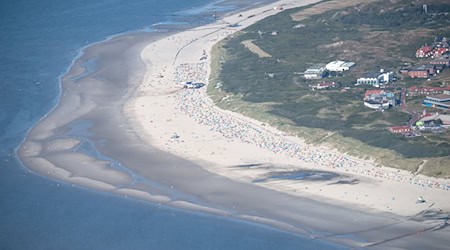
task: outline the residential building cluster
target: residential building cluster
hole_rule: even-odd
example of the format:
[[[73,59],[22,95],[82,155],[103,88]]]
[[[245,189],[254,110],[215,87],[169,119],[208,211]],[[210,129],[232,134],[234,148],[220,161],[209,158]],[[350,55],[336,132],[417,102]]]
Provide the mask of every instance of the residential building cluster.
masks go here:
[[[440,114],[439,113],[431,114],[424,112],[420,119],[411,126],[396,126],[388,127],[388,131],[394,134],[402,134],[408,137],[413,137],[420,136],[422,132],[428,132],[439,133],[444,132],[444,130],[450,128],[450,115]]]
[[[422,66],[403,69],[399,71],[401,74],[406,75],[412,78],[422,78],[426,79],[441,73],[445,70],[444,69],[449,67],[450,65],[450,56],[448,55],[442,55],[440,57],[430,61],[426,64],[423,64]]]
[[[421,48],[417,49],[416,53],[416,57],[419,58],[436,58],[441,56],[448,52],[449,52],[449,44],[447,38],[442,36],[436,36],[431,46],[429,46],[426,44],[421,46]]]
[[[444,69],[450,66],[450,56],[447,54],[450,52],[450,48],[449,43],[446,37],[440,36],[436,36],[431,46],[425,44],[421,46],[421,48],[417,49],[416,54],[416,58],[429,58],[433,60],[427,62],[427,63],[417,67],[410,68],[399,70],[403,75],[407,75],[412,78],[422,78],[426,79],[441,73]]]

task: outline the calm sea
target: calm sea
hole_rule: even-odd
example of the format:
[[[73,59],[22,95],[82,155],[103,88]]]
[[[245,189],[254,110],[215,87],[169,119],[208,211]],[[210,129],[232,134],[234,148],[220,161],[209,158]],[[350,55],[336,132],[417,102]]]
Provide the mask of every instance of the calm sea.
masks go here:
[[[109,36],[133,30],[151,30],[152,23],[199,23],[211,21],[211,13],[225,11],[233,7],[214,4],[207,0],[95,0],[67,0],[63,1],[51,0],[16,0],[1,2],[0,9],[0,249],[328,249],[337,247],[320,242],[310,240],[255,224],[169,208],[159,208],[153,204],[119,197],[105,193],[75,187],[26,172],[14,154],[14,150],[22,141],[30,127],[57,104],[59,97],[58,77],[65,72],[84,46],[103,40]]]

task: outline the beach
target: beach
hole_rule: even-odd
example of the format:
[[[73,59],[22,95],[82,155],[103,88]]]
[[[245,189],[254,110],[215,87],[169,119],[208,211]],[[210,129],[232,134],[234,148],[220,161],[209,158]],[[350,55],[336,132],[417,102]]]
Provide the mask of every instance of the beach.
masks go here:
[[[305,144],[302,140],[236,113],[216,108],[206,93],[206,87],[198,89],[184,89],[181,83],[185,81],[203,82],[207,84],[212,46],[219,41],[265,17],[278,13],[281,5],[286,9],[311,3],[287,0],[229,15],[211,24],[177,33],[152,35],[132,34],[112,39],[101,46],[90,46],[63,79],[63,92],[59,106],[34,127],[19,150],[22,161],[34,172],[80,186],[101,190],[165,205],[261,223],[316,239],[320,238],[350,246],[367,246],[394,247],[420,246],[437,248],[449,240],[442,213],[450,210],[449,187],[446,180],[435,179],[377,166],[369,161],[362,161],[328,148],[318,148]],[[85,62],[99,57],[96,62],[99,69],[90,74]],[[426,202],[416,204],[417,197],[423,197]]]
[[[356,159],[329,148],[307,145],[301,139],[290,136],[239,114],[216,108],[206,93],[206,88],[194,89],[182,89],[182,83],[187,81],[200,82],[208,82],[209,60],[199,60],[202,56],[202,51],[209,51],[215,43],[252,23],[247,17],[254,14],[257,20],[278,11],[265,8],[224,18],[222,26],[216,24],[176,34],[164,40],[147,46],[143,51],[142,56],[147,65],[147,72],[137,98],[128,103],[127,112],[141,129],[141,134],[152,144],[165,151],[197,162],[212,172],[250,182],[278,171],[287,175],[303,169],[335,172],[342,177],[322,182],[313,182],[289,180],[269,180],[262,185],[281,191],[299,195],[317,196],[352,203],[382,211],[405,215],[413,215],[423,210],[424,206],[432,204],[413,205],[419,196],[426,197],[438,207],[446,211],[450,209],[448,199],[449,181],[420,176],[414,176],[410,173],[378,166],[372,162]],[[239,24],[239,28],[230,28],[227,24]],[[330,185],[340,181],[349,185]],[[180,138],[170,138],[175,132]],[[253,167],[239,168],[239,166],[254,165]],[[357,193],[352,183],[358,186]],[[176,59],[174,51],[179,51]]]

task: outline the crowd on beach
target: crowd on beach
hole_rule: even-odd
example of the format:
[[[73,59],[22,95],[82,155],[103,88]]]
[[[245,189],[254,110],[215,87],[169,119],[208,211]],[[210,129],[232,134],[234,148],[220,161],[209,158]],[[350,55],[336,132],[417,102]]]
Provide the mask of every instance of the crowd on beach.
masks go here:
[[[450,183],[435,181],[421,177],[405,174],[394,171],[386,171],[367,162],[362,162],[332,150],[316,146],[301,145],[291,141],[281,135],[276,134],[261,127],[238,118],[232,115],[227,114],[216,107],[204,96],[202,91],[198,90],[187,90],[177,93],[178,109],[189,116],[200,124],[208,126],[210,130],[221,134],[229,140],[236,140],[246,143],[252,144],[278,154],[283,154],[289,157],[313,164],[331,168],[340,168],[347,172],[351,172],[402,182],[407,182],[424,187],[437,188],[445,190],[450,190]],[[200,63],[182,64],[177,67],[175,73],[175,78],[176,82],[192,81],[205,82],[207,79],[207,65],[205,61]]]

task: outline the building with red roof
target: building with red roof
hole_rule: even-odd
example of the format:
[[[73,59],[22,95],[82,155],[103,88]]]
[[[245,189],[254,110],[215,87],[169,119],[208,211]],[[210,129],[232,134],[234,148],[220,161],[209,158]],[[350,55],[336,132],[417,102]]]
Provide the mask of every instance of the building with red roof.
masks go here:
[[[435,57],[439,57],[448,52],[449,50],[449,48],[439,47],[441,48],[435,48],[432,52],[432,56]]]
[[[430,95],[443,94],[445,90],[446,91],[450,91],[450,86],[444,87],[419,87],[413,86],[408,89],[407,96],[415,96]]]
[[[373,90],[366,90],[365,94],[364,95],[364,100],[368,100],[371,95],[378,95],[386,91],[382,90],[383,89],[375,89]]]
[[[416,51],[416,56],[417,58],[421,58],[428,57],[429,56],[431,51],[432,51],[432,48],[430,46],[426,45],[423,46]]]
[[[394,133],[407,133],[411,132],[411,127],[407,126],[393,126],[388,128],[389,132]]]

